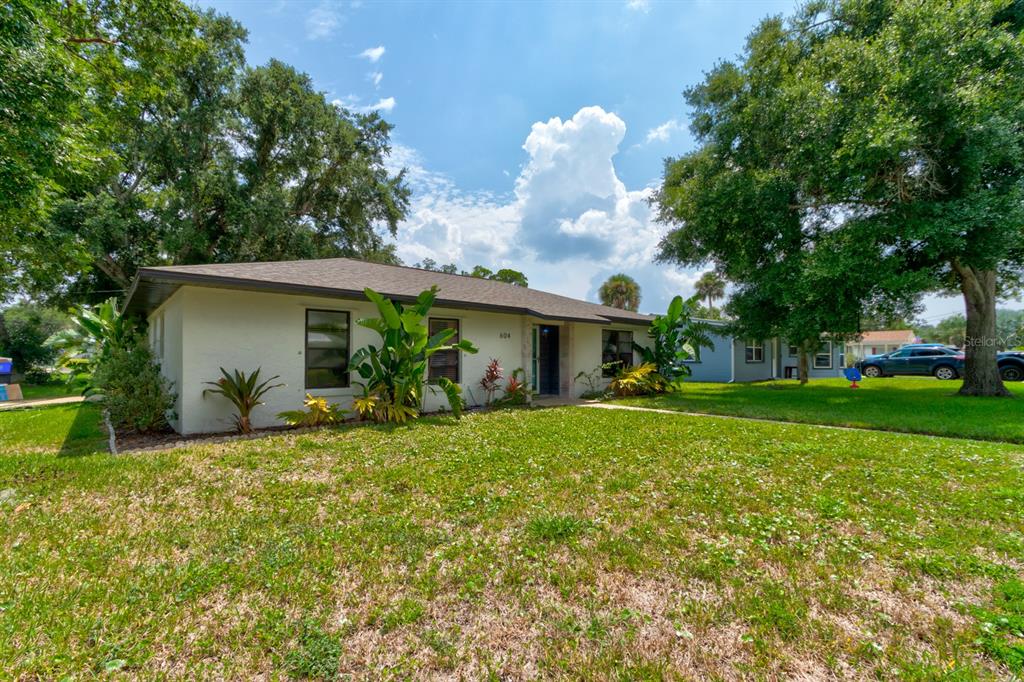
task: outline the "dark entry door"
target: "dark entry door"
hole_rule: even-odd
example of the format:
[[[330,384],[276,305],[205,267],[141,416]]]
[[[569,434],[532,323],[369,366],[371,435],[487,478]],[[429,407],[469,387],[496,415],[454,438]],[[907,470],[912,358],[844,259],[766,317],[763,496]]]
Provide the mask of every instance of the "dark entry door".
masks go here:
[[[538,392],[543,395],[557,395],[559,391],[559,327],[542,325],[538,328],[538,349],[537,353],[538,365],[537,371],[538,375]]]

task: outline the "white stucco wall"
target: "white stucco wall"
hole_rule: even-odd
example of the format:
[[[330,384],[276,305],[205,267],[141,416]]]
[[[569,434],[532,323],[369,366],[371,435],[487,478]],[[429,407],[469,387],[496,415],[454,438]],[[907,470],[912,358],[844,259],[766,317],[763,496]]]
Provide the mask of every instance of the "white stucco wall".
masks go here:
[[[148,318],[152,328],[158,316],[162,316],[163,342],[162,370],[178,394],[174,427],[182,433],[218,432],[234,429],[234,407],[219,395],[202,396],[207,382],[219,379],[221,366],[230,372],[236,369],[249,373],[260,367],[262,380],[278,375],[275,383],[285,384],[265,394],[265,403],[252,414],[255,427],[278,425],[278,412],[300,408],[306,392],[325,397],[347,408],[360,389],[355,385],[345,388],[305,389],[305,322],[307,309],[346,311],[351,317],[351,352],[369,344],[380,344],[377,334],[354,323],[360,318],[377,316],[376,308],[370,302],[308,296],[183,286]],[[518,367],[530,370],[531,335],[534,324],[557,324],[560,328],[560,383],[564,394],[579,395],[587,386],[572,381],[577,371],[599,367],[601,359],[601,325],[581,323],[554,323],[519,315],[443,308],[433,308],[431,317],[458,319],[462,338],[472,341],[480,350],[476,355],[460,354],[460,382],[465,400],[472,405],[482,404],[486,397],[478,384],[491,357],[498,359],[508,377]],[[424,392],[424,409],[430,411],[446,408],[446,397],[427,386]],[[610,328],[631,330],[637,343],[649,345],[645,326],[614,325]],[[360,380],[353,371],[351,382]]]
[[[325,397],[347,408],[360,388],[305,389],[305,310],[312,309],[347,311],[351,318],[351,352],[369,344],[380,345],[377,334],[354,323],[361,317],[377,317],[376,308],[369,302],[186,286],[178,290],[162,308],[180,310],[178,362],[164,362],[165,375],[179,387],[178,422],[175,427],[184,433],[225,431],[233,428],[233,407],[222,397],[214,395],[203,397],[204,382],[220,378],[219,368],[244,370],[247,374],[260,366],[263,379],[278,374],[285,386],[274,389],[265,395],[265,404],[252,413],[255,427],[278,425],[277,412],[300,408],[306,392]],[[496,313],[433,308],[431,317],[459,319],[462,337],[471,340],[481,351],[475,355],[461,354],[460,381],[466,401],[477,405],[485,399],[478,383],[490,358],[498,358],[507,374],[523,365],[521,316]],[[443,395],[425,388],[425,410],[436,410],[448,405]],[[170,326],[165,320],[165,338]],[[351,381],[359,381],[354,372]]]
[[[575,376],[581,371],[589,373],[600,369],[602,362],[602,331],[606,329],[628,331],[632,332],[634,343],[644,347],[651,347],[653,341],[647,334],[649,326],[616,324],[606,326],[574,323],[572,342],[573,363],[571,379],[571,394],[576,398],[589,389],[585,379],[575,381]],[[603,389],[610,383],[611,378],[601,378],[600,385]],[[634,351],[633,362],[638,363],[641,359]]]
[[[156,359],[160,366],[162,375],[171,383],[171,389],[176,395],[173,417],[170,421],[172,427],[180,430],[180,418],[182,406],[181,384],[183,353],[183,298],[174,295],[148,317],[148,329],[150,345]]]

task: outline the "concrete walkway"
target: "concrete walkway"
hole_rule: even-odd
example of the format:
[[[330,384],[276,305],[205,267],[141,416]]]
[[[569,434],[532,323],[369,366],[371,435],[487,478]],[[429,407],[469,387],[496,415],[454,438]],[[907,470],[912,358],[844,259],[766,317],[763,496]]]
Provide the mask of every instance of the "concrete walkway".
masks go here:
[[[0,411],[50,406],[55,405],[78,403],[85,399],[81,396],[63,396],[63,397],[5,402],[0,403]]]

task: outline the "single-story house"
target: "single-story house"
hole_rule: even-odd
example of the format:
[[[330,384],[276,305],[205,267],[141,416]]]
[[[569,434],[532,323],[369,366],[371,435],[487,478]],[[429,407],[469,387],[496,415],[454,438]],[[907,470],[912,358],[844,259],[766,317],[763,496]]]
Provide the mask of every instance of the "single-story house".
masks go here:
[[[699,358],[687,363],[691,370],[690,380],[705,382],[749,382],[798,377],[799,355],[796,347],[788,344],[785,339],[777,338],[763,340],[735,338],[724,333],[726,323],[719,321],[705,321],[713,328],[710,336],[714,345],[713,349],[701,349]],[[813,378],[825,378],[841,376],[845,361],[843,345],[826,339],[815,354],[808,358],[808,377]]]
[[[916,343],[920,341],[912,329],[886,330],[864,332],[859,340],[847,343],[847,353],[852,363],[861,360],[870,355],[879,355],[894,351],[907,344]]]
[[[422,291],[435,285],[440,289],[428,323],[432,330],[452,328],[479,348],[479,354],[439,353],[430,358],[429,378],[447,377],[461,385],[466,402],[475,406],[485,400],[479,382],[491,357],[498,359],[507,374],[522,367],[532,389],[542,396],[578,397],[588,386],[574,379],[579,372],[593,372],[609,361],[636,362],[633,344],[650,345],[647,331],[651,316],[494,281],[342,258],[300,261],[220,264],[141,268],[128,293],[124,311],[147,318],[150,346],[177,395],[172,426],[183,434],[225,431],[232,427],[233,408],[222,396],[204,396],[205,382],[218,380],[221,368],[250,372],[261,367],[261,377],[279,376],[286,386],[270,390],[252,417],[257,428],[278,424],[277,413],[300,408],[306,392],[348,406],[359,390],[347,367],[353,350],[380,342],[375,332],[355,324],[357,319],[377,316],[376,307],[364,298],[366,286],[401,303],[411,301]],[[789,363],[785,344],[769,341],[754,344],[718,335],[715,350],[705,350],[693,366],[695,381],[751,381],[784,376]],[[837,348],[813,360],[816,374],[838,375]],[[425,410],[444,408],[445,397],[425,390]]]

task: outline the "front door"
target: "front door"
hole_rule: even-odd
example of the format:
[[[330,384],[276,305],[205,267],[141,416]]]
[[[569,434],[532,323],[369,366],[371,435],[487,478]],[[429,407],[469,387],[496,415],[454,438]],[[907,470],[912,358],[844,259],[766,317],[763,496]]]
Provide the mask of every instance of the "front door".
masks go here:
[[[540,395],[558,395],[559,391],[559,330],[558,326],[539,325],[536,329],[536,374],[537,380],[536,389]]]

